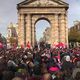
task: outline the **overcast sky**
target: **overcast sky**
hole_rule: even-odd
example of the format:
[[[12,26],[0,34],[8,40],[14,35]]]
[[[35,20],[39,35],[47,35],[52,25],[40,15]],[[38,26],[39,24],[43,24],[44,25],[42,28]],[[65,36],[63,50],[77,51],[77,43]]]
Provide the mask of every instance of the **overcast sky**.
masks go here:
[[[2,35],[6,36],[7,30],[7,26],[8,26],[10,22],[17,23],[17,13],[16,4],[24,0],[0,0],[0,33],[2,33]],[[69,10],[68,15],[68,25],[69,27],[73,25],[73,21],[78,20],[80,20],[80,0],[65,0],[68,4],[69,2],[69,8],[68,12]]]

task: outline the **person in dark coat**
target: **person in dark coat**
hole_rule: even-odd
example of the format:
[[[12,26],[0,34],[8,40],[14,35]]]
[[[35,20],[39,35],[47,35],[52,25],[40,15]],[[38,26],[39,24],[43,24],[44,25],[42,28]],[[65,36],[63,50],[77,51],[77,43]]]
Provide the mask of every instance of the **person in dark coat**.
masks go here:
[[[70,56],[65,56],[65,60],[62,65],[63,77],[64,80],[71,80],[71,77],[74,66],[72,62],[70,62]]]
[[[66,70],[72,70],[74,68],[74,64],[71,62],[70,61],[70,56],[65,56],[65,60],[62,65],[62,69],[63,71]]]

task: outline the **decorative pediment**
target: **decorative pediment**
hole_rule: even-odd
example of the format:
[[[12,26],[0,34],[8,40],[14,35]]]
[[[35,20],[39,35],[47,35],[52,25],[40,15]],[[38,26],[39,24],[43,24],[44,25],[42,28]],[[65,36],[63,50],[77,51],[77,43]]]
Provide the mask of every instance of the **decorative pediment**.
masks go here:
[[[48,7],[59,6],[63,6],[68,7],[68,4],[60,0],[26,0],[18,4],[18,7]]]
[[[41,1],[36,1],[29,4],[29,6],[46,6],[53,5],[57,6],[59,4],[50,0],[49,1],[47,0],[44,1],[40,0]]]

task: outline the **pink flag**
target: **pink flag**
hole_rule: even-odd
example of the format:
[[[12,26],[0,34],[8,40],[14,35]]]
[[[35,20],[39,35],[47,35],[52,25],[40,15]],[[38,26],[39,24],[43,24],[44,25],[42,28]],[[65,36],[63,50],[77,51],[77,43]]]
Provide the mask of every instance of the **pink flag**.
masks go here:
[[[54,71],[54,72],[59,70],[59,68],[57,67],[53,67],[49,68],[50,71]]]

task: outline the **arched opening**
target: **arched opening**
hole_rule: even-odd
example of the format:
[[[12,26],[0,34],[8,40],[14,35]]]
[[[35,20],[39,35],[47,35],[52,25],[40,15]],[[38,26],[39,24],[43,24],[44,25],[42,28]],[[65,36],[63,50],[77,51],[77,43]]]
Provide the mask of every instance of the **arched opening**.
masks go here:
[[[40,19],[38,20],[37,20],[35,24],[35,30],[36,28],[35,32],[36,31],[35,35],[36,33],[36,41],[39,42],[44,41],[48,43],[49,43],[50,37],[50,31],[51,27],[50,22],[46,19]]]

